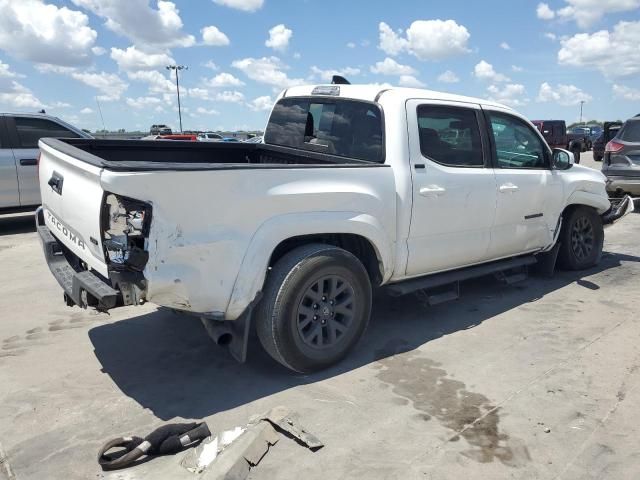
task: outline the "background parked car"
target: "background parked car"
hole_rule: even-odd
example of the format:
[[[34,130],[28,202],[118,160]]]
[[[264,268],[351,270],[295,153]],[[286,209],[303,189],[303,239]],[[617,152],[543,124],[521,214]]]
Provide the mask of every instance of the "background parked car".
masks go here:
[[[551,148],[566,148],[568,144],[566,130],[566,124],[564,120],[534,120],[532,122],[541,133]]]
[[[595,161],[602,161],[604,156],[605,146],[608,142],[614,138],[622,126],[622,122],[605,122],[603,130],[593,144],[593,156]]]
[[[212,132],[202,132],[197,135],[197,140],[199,141],[210,142],[218,142],[223,140],[223,136],[219,134]]]
[[[171,134],[173,133],[171,129],[171,128],[166,125],[162,124],[155,124],[151,126],[150,131],[150,135],[166,135]]]
[[[635,196],[640,195],[640,117],[633,117],[625,122],[613,139],[606,144],[602,171],[607,177],[607,191],[616,196],[620,196],[626,193]]]
[[[10,211],[29,210],[40,204],[40,192],[38,182],[38,173],[37,161],[39,153],[38,142],[42,137],[87,138],[93,138],[88,134],[58,118],[42,114],[20,114],[0,113],[0,211],[4,213]]]

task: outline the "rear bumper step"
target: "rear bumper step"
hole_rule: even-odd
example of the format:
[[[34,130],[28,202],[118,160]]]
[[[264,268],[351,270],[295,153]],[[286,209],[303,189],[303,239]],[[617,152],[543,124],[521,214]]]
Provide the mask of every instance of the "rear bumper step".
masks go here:
[[[101,310],[107,310],[115,307],[120,296],[119,292],[111,287],[107,282],[90,271],[86,270],[76,270],[69,262],[64,252],[62,245],[55,237],[44,223],[42,207],[39,207],[36,212],[36,225],[46,260],[50,270],[64,291],[67,304],[72,305],[76,304],[83,308],[91,306]]]

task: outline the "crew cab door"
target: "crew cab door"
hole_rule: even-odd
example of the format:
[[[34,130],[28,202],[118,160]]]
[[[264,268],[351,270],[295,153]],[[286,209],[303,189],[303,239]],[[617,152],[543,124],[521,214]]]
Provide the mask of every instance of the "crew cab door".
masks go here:
[[[16,165],[12,150],[9,146],[9,141],[6,130],[5,121],[5,117],[0,115],[0,209],[5,208],[12,208],[20,206],[18,183]]]
[[[39,155],[38,142],[40,138],[51,137],[78,138],[78,134],[47,118],[37,118],[26,116],[6,116],[8,132],[11,140],[17,173],[21,206],[33,206],[41,204],[41,199],[38,178],[38,164],[37,160]]]
[[[484,122],[479,105],[456,102],[447,102],[424,100],[411,100],[406,103],[408,125],[410,158],[413,186],[413,205],[408,242],[408,260],[406,276],[415,276],[465,266],[486,260],[490,242],[490,234],[496,208],[496,184],[494,174],[488,162],[489,157],[488,142],[481,126]]]
[[[523,119],[506,111],[486,110],[485,114],[491,145],[495,176],[497,183],[497,207],[489,257],[495,259],[530,252],[549,245],[552,241],[562,203],[563,188],[557,172],[551,169],[551,151],[538,131]]]

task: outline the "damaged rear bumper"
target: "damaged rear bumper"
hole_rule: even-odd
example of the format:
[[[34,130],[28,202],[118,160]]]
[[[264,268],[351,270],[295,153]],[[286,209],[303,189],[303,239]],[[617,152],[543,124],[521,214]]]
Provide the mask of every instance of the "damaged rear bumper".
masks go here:
[[[141,297],[140,293],[146,283],[141,272],[109,272],[113,278],[107,279],[83,267],[82,261],[65,247],[51,232],[44,222],[43,208],[39,207],[35,214],[36,226],[47,264],[54,277],[63,289],[66,303],[70,306],[77,305],[83,308],[93,307],[101,311],[105,311],[118,306],[135,304],[139,303]]]

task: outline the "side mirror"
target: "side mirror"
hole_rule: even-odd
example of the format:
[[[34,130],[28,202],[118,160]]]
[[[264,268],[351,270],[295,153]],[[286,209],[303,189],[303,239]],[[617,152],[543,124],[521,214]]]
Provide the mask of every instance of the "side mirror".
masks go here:
[[[553,155],[552,160],[553,168],[559,170],[566,170],[572,167],[574,163],[574,154],[568,150],[556,148],[557,149],[553,149]]]

